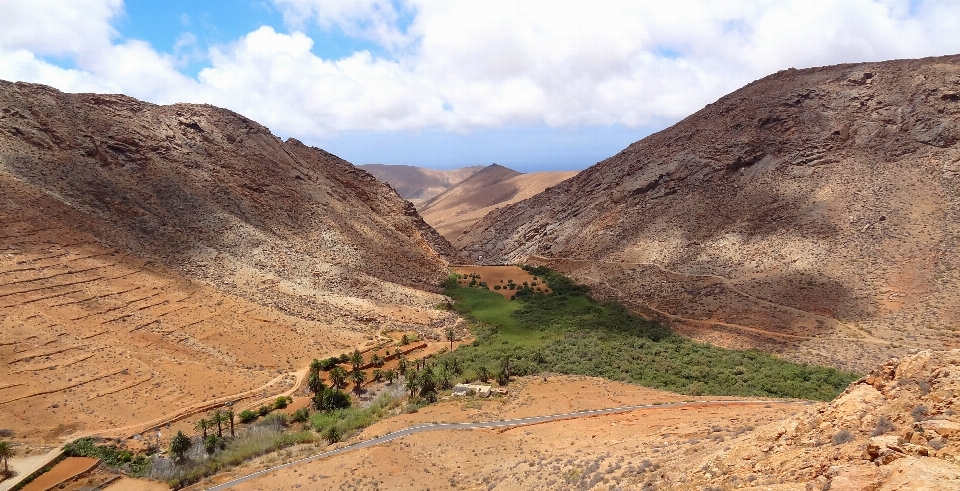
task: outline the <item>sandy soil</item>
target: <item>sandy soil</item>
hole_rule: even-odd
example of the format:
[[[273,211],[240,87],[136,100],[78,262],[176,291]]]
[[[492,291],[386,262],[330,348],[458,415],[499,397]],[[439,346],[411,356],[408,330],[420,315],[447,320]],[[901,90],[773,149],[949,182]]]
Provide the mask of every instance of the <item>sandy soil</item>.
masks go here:
[[[595,479],[611,487],[615,484],[635,486],[659,478],[656,470],[674,461],[703,453],[714,444],[797,411],[800,406],[759,405],[750,407],[698,407],[676,410],[655,410],[554,422],[503,430],[439,431],[415,435],[371,449],[353,452],[272,473],[236,487],[245,490],[287,489],[298,485],[331,489],[562,489]],[[355,439],[365,439],[421,423],[475,421],[511,418],[623,405],[691,400],[695,398],[589,377],[551,376],[523,378],[510,386],[511,394],[503,398],[479,399],[449,399],[413,414],[404,414],[371,426]],[[199,490],[213,482],[222,482],[298,456],[305,449],[290,449],[288,453],[261,460],[235,472],[195,486]]]
[[[50,471],[43,474],[33,481],[23,487],[23,491],[44,491],[58,485],[90,470],[99,463],[99,459],[82,457],[68,457],[56,465]]]
[[[508,284],[508,280],[513,280],[516,284],[521,285],[525,282],[530,283],[537,281],[539,287],[543,288],[545,292],[551,291],[542,280],[538,280],[531,274],[516,266],[458,266],[453,269],[458,273],[463,274],[479,274],[481,278],[477,281],[482,281],[487,283],[490,290],[500,294],[508,299],[514,295],[517,291],[504,288],[500,290],[495,290],[494,285],[500,285],[503,287]],[[460,284],[465,286],[470,280],[460,280]]]

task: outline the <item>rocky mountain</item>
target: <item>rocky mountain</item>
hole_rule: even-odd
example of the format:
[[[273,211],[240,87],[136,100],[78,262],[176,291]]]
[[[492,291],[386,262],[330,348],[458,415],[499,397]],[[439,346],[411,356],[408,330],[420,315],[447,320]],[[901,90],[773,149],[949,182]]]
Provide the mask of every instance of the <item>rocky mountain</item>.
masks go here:
[[[440,195],[418,206],[418,210],[427,222],[452,243],[456,244],[461,235],[475,223],[489,213],[499,208],[528,198],[576,174],[576,172],[541,172],[525,174],[497,164],[493,164],[476,173]]]
[[[187,415],[234,400],[250,405],[260,397],[293,389],[298,372],[312,360],[383,342],[381,330],[415,330],[427,336],[457,322],[456,316],[433,307],[444,298],[436,293],[450,261],[461,262],[452,246],[421,219],[412,205],[374,177],[331,154],[293,140],[281,141],[264,127],[231,111],[205,105],[154,105],[120,95],[68,94],[40,85],[0,82],[0,409],[3,429],[31,441],[57,444],[66,436],[96,430],[129,437],[168,413]]]
[[[406,165],[365,164],[357,166],[373,175],[379,180],[388,183],[402,197],[418,206],[440,194],[484,168],[480,165],[448,170],[432,169]]]
[[[155,259],[222,289],[309,319],[325,311],[322,295],[329,293],[366,298],[402,300],[404,288],[434,289],[444,274],[444,265],[458,253],[419,217],[415,209],[384,184],[336,156],[293,140],[281,141],[266,128],[231,111],[205,105],[157,106],[120,95],[64,94],[42,85],[0,83],[0,171],[92,217],[89,227],[104,242]]]
[[[536,261],[551,264],[592,285],[599,296],[617,297],[638,310],[665,320],[694,337],[724,345],[762,348],[795,359],[863,371],[911,347],[944,348],[958,346],[960,267],[960,56],[783,70],[739,89],[667,129],[636,142],[618,154],[533,197],[488,214],[456,242],[464,253],[497,262]]]

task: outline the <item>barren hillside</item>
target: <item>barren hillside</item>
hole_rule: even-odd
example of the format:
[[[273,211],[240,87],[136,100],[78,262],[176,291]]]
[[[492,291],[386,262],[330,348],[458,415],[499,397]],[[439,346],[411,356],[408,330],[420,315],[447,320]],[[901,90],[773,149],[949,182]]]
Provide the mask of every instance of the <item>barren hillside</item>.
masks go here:
[[[432,307],[443,298],[435,294],[448,261],[458,256],[451,246],[420,218],[413,206],[365,172],[332,155],[292,140],[283,142],[256,123],[224,109],[194,105],[157,106],[119,95],[66,94],[41,85],[0,82],[0,414],[6,415],[0,425],[31,441],[56,441],[65,435],[143,423],[179,408],[273,384],[254,393],[259,397],[283,391],[312,357],[339,353],[370,342],[383,329],[435,330],[457,319]]]
[[[440,195],[417,207],[425,221],[456,246],[458,238],[475,223],[489,213],[499,208],[533,196],[547,188],[575,175],[577,172],[541,172],[524,174],[499,165],[493,164],[476,173]]]
[[[617,297],[639,310],[671,321],[677,328],[696,337],[729,346],[759,347],[791,358],[863,371],[908,347],[956,347],[960,322],[960,209],[960,145],[960,55],[934,58],[845,65],[779,72],[729,94],[672,127],[637,142],[616,155],[531,198],[488,215],[456,242],[467,255],[499,262],[531,260],[552,264],[593,286],[597,295]]]
[[[388,183],[402,197],[418,206],[442,193],[484,168],[480,165],[448,170],[433,169],[404,165],[365,164],[357,166],[375,176],[378,180]]]
[[[322,483],[338,489],[449,489],[559,490],[580,489],[628,489],[796,491],[892,491],[960,489],[960,431],[955,393],[960,389],[960,350],[948,352],[922,352],[883,364],[830,403],[808,404],[801,401],[744,401],[726,397],[724,402],[692,402],[691,398],[616,382],[585,377],[541,376],[518,380],[505,398],[456,398],[375,424],[354,440],[358,441],[423,423],[484,421],[639,404],[655,404],[635,411],[541,423],[511,428],[436,431],[413,434],[375,447],[353,451],[267,473],[233,488],[252,490]],[[215,479],[219,483],[281,463],[268,460]],[[286,462],[299,458],[298,453],[289,453]],[[317,451],[309,447],[301,449],[306,455]],[[678,407],[658,404],[682,402]]]

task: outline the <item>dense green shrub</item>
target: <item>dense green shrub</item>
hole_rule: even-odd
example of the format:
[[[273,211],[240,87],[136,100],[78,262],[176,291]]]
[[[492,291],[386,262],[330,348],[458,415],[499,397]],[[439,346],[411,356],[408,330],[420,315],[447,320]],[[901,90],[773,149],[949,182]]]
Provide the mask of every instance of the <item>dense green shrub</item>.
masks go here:
[[[259,417],[259,414],[251,410],[244,410],[238,414],[239,421],[244,424],[249,423],[253,421]]]
[[[539,278],[553,291],[546,295],[521,285],[512,302],[494,292],[460,287],[447,288],[444,292],[456,300],[455,308],[471,320],[476,341],[444,356],[456,356],[468,378],[477,376],[480,367],[502,366],[503,360],[510,359],[510,375],[520,376],[543,372],[589,375],[630,382],[676,392],[716,395],[790,397],[823,400],[831,399],[858,376],[830,368],[809,366],[786,361],[756,350],[730,350],[695,341],[675,333],[660,323],[640,318],[617,302],[596,302],[587,295],[589,289],[550,269],[541,267],[524,267],[527,271]]]

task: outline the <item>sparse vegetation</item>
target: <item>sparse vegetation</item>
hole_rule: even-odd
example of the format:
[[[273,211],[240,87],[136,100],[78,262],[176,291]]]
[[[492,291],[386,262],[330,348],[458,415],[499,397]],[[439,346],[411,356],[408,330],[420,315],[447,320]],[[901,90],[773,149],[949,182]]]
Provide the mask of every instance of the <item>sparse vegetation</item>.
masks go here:
[[[881,416],[878,420],[875,429],[871,432],[871,436],[877,436],[888,433],[892,431],[896,430],[896,426],[887,418],[885,416]]]
[[[108,466],[113,469],[121,471],[135,477],[143,476],[149,467],[149,457],[142,455],[136,455],[129,451],[121,449],[114,445],[97,445],[94,439],[88,437],[75,440],[63,446],[64,454],[69,457],[87,457],[100,459]]]
[[[838,432],[833,436],[832,440],[834,445],[840,445],[854,441],[854,435],[848,430],[845,429]]]
[[[720,395],[791,397],[821,400],[830,400],[856,378],[857,374],[789,362],[755,350],[730,350],[695,341],[675,333],[659,323],[640,318],[617,302],[598,303],[588,296],[589,289],[545,267],[524,267],[553,291],[548,295],[508,280],[508,284],[521,289],[511,302],[494,292],[459,286],[448,287],[444,292],[456,300],[455,308],[473,321],[475,342],[444,356],[455,356],[462,364],[466,378],[480,377],[480,367],[501,366],[496,377],[506,382],[513,375],[520,376],[547,371],[551,372],[597,376],[678,392]]]

